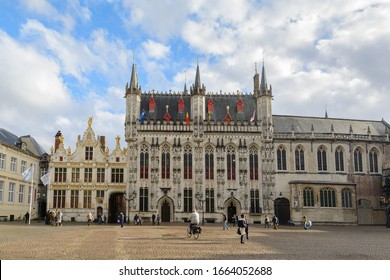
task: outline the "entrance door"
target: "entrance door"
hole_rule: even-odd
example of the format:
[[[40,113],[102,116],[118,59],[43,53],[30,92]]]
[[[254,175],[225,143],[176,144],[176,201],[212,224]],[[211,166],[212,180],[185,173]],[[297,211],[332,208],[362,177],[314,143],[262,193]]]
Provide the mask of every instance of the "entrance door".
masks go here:
[[[161,206],[161,221],[164,222],[170,222],[170,206],[168,201],[166,200],[165,199]]]
[[[287,224],[287,223],[290,219],[290,204],[288,199],[284,198],[277,198],[274,203],[275,211],[275,215],[278,217],[280,225],[281,224]]]
[[[236,207],[233,203],[232,201],[230,205],[228,208],[228,221],[229,223],[233,223],[233,218],[237,213]]]
[[[125,200],[122,193],[115,193],[111,195],[109,201],[109,207],[108,222],[111,223],[116,223],[118,215],[119,215],[121,211],[125,216],[126,214],[126,205]]]

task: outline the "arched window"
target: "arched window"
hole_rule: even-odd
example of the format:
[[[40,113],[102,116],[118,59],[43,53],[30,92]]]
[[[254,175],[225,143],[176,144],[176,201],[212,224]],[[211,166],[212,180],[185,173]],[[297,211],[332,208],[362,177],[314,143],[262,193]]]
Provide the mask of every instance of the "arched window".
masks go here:
[[[310,187],[305,187],[303,191],[303,206],[310,207],[314,207],[314,192],[312,188]]]
[[[295,160],[296,170],[299,171],[304,171],[305,169],[304,156],[304,152],[302,147],[300,146],[298,146],[295,151]]]
[[[192,151],[191,147],[187,145],[184,149],[184,179],[192,179]]]
[[[354,168],[355,172],[363,172],[363,165],[362,154],[362,150],[360,148],[356,148],[354,152]]]
[[[286,151],[284,147],[280,146],[277,151],[277,169],[280,170],[286,171],[287,170],[286,161]]]
[[[141,147],[140,152],[141,150],[140,157],[140,178],[143,179],[148,179],[149,155],[147,146],[143,144]]]
[[[236,169],[235,154],[235,150],[232,146],[228,146],[230,147],[227,147],[227,180],[236,180]]]
[[[328,188],[324,188],[320,190],[320,199],[321,207],[336,207],[336,195],[335,190]]]
[[[342,207],[347,208],[352,208],[352,193],[350,189],[346,188],[343,188],[341,192],[342,203]]]
[[[319,147],[317,151],[317,155],[318,171],[327,171],[327,162],[326,151],[324,147],[322,146],[320,147]]]
[[[170,177],[170,150],[168,145],[164,145],[162,149],[161,160],[161,178],[164,179],[169,179]]]
[[[377,173],[379,172],[378,167],[378,154],[376,150],[374,149],[372,149],[369,154],[370,170],[371,173]]]
[[[213,180],[214,178],[214,152],[212,147],[211,146],[207,146],[205,150],[205,179],[208,180]]]
[[[258,159],[258,151],[255,147],[251,147],[249,151],[249,155],[250,173],[250,180],[257,180],[259,179],[259,175],[258,168],[259,170]]]
[[[341,147],[337,147],[335,151],[335,165],[336,171],[344,171],[344,166],[343,149]]]

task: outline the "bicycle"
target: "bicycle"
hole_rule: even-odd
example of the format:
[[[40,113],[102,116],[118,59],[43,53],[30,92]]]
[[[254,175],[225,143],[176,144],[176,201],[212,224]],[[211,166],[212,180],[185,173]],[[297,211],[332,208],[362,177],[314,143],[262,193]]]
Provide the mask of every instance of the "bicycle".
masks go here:
[[[187,236],[189,237],[193,236],[195,238],[193,239],[198,239],[200,234],[202,230],[200,226],[193,226],[193,230],[191,232],[191,228],[192,227],[188,226],[187,231]]]

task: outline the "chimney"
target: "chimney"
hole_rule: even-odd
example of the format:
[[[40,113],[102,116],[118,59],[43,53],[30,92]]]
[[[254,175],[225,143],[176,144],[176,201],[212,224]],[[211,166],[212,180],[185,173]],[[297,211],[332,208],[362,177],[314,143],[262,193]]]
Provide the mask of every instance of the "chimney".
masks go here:
[[[105,148],[105,136],[101,136],[99,137],[101,148],[104,152]]]
[[[60,138],[62,135],[61,131],[59,130],[55,136],[55,145],[54,152],[56,152],[59,147],[59,146],[61,142]]]

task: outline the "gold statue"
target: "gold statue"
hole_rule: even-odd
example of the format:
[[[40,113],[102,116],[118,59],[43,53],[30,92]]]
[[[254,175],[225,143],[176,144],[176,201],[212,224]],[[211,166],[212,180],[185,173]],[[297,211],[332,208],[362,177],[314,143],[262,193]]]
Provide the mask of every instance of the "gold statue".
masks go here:
[[[120,137],[121,136],[117,135],[116,140],[116,145],[119,146],[120,144]]]
[[[109,154],[109,148],[107,147],[105,147],[105,155],[108,156]]]
[[[59,136],[60,145],[61,144],[63,144],[64,138],[62,134]]]
[[[93,116],[89,117],[88,123],[88,127],[91,127],[92,125],[93,117],[91,117]]]
[[[68,146],[67,151],[68,155],[72,154],[71,153],[71,149],[70,146]]]

